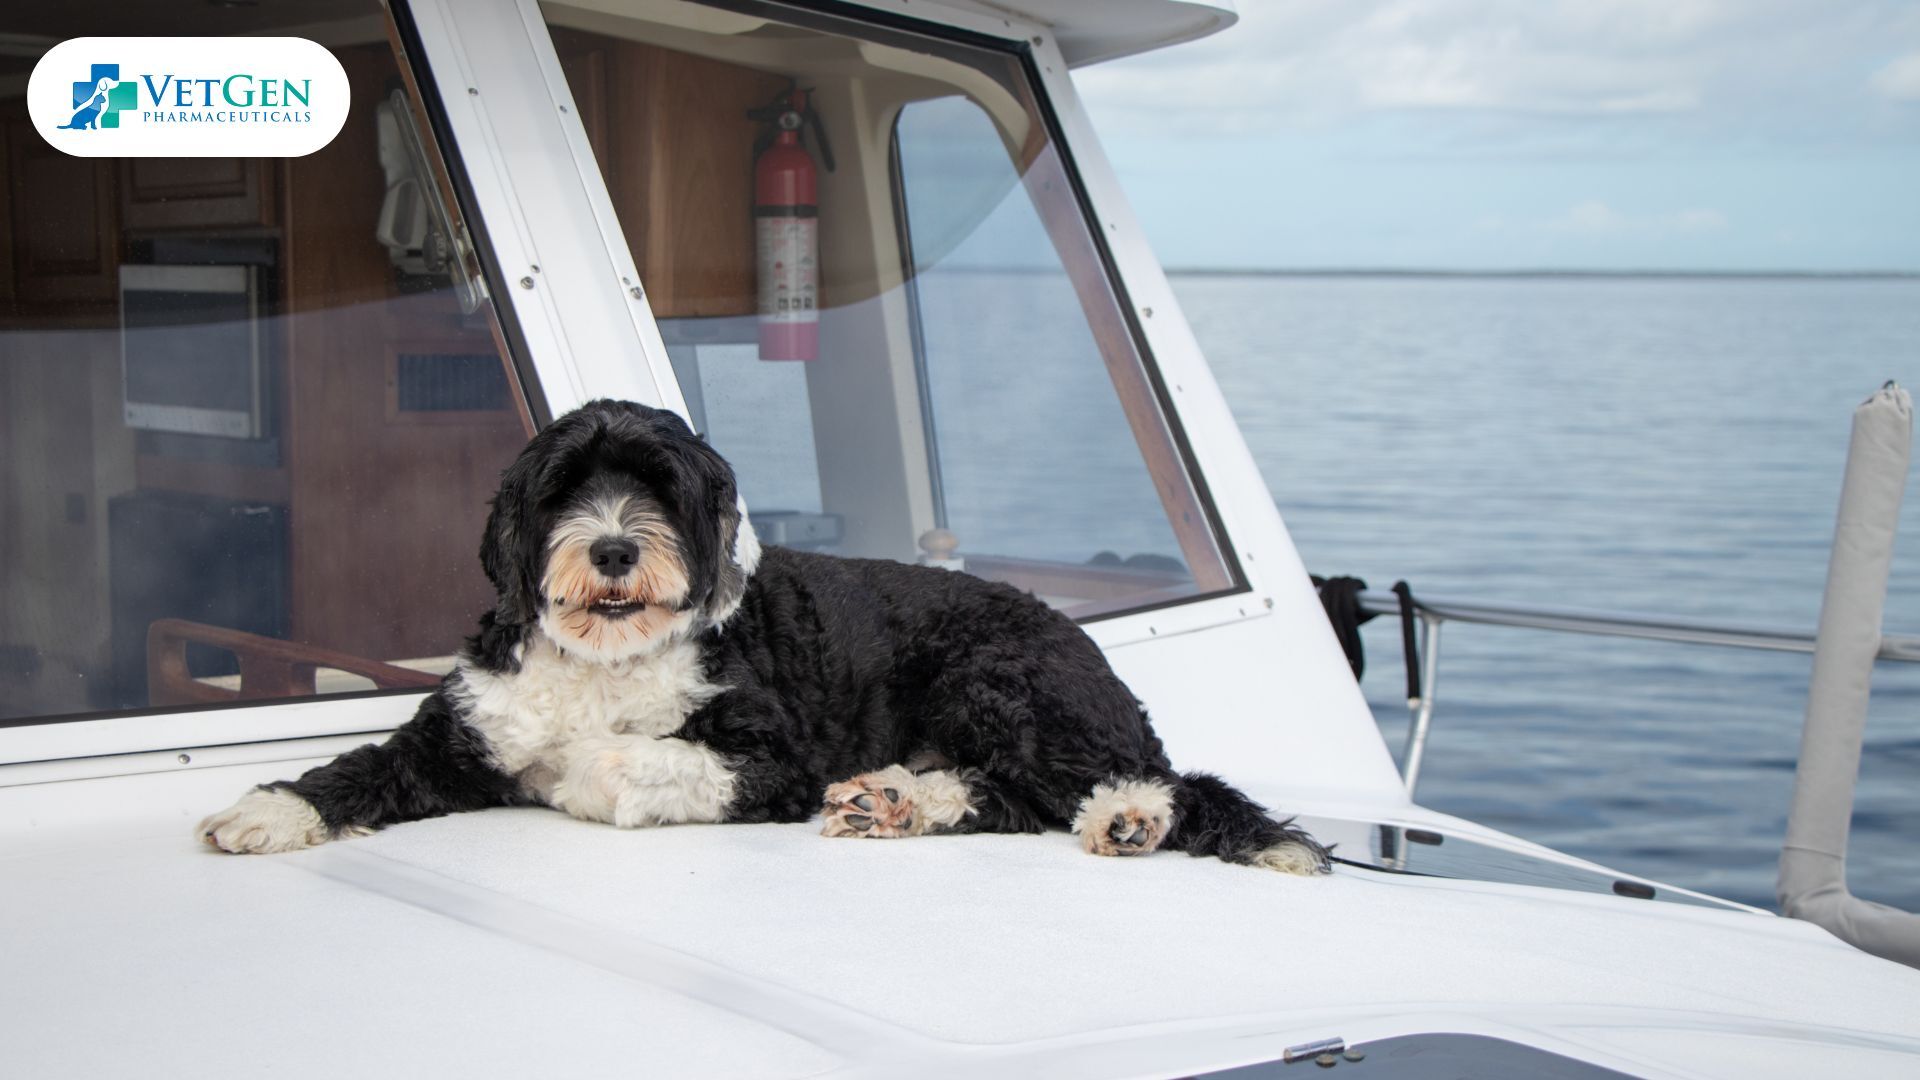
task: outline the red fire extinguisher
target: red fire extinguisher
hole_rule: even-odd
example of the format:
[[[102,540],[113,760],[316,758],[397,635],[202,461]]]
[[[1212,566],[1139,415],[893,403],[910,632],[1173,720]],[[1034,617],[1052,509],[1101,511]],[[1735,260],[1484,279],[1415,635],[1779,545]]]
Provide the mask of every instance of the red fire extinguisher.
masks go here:
[[[818,359],[819,278],[818,210],[814,161],[801,140],[810,129],[826,170],[832,172],[835,166],[819,117],[808,101],[811,91],[791,86],[768,105],[748,111],[747,117],[763,125],[755,144],[755,226],[757,255],[759,354],[762,361]]]

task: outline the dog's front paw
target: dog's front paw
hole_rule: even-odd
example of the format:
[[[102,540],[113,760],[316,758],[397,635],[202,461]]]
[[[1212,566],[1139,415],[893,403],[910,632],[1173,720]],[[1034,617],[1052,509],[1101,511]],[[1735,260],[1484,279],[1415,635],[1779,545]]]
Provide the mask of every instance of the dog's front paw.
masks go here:
[[[256,789],[249,792],[229,808],[208,817],[200,823],[197,834],[204,843],[230,853],[273,853],[297,850],[325,842],[331,835],[317,811],[305,800],[289,791]]]
[[[832,837],[897,838],[921,835],[929,825],[925,816],[917,812],[913,797],[917,778],[902,766],[896,765],[880,771],[861,775],[827,788],[822,812],[826,820],[821,835]]]

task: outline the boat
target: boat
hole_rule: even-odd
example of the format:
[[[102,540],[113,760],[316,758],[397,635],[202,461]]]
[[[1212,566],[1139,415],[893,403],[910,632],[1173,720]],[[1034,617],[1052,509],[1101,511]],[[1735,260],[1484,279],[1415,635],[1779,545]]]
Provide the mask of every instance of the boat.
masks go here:
[[[1175,1077],[1205,1075],[1909,1076],[1920,1070],[1920,970],[1860,949],[1828,927],[1623,873],[1421,805],[1383,740],[1321,601],[1073,88],[1074,69],[1229,29],[1230,4],[1179,0],[306,0],[285,4],[25,3],[0,14],[0,537],[0,1059],[10,1075],[528,1075]],[[676,410],[734,462],[755,529],[768,544],[917,562],[1015,584],[1074,616],[1144,703],[1179,766],[1218,772],[1337,847],[1333,874],[1299,878],[1178,855],[1091,859],[1067,833],[931,837],[898,844],[828,842],[816,823],[614,829],[527,807],[437,818],[284,855],[232,858],[198,843],[195,823],[253,785],[296,775],[407,720],[492,598],[473,553],[499,472],[541,424],[598,397]],[[352,98],[338,135],[304,156],[77,156],[54,147],[119,138],[118,102],[151,90],[112,51],[140,37],[315,41],[336,59]],[[1418,738],[1427,738],[1439,622],[1459,618],[1615,631],[1645,622],[1409,597],[1356,601],[1429,626]],[[83,95],[51,126],[27,108],[38,65],[76,38],[90,53],[47,77]],[[1845,764],[1845,735],[1809,740]]]

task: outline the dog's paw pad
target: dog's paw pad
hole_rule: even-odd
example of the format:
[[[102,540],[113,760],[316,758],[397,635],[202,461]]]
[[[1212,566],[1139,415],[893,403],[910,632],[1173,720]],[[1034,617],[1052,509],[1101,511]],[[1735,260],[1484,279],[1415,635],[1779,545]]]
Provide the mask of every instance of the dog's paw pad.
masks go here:
[[[864,774],[827,788],[822,812],[825,818],[822,834],[829,837],[895,838],[919,835],[923,828],[906,783],[890,774],[897,770],[898,766],[878,773]]]
[[[1114,814],[1104,829],[1087,829],[1082,832],[1083,845],[1089,853],[1112,856],[1126,856],[1147,853],[1157,848],[1164,837],[1167,827],[1167,819],[1133,808]]]
[[[1172,821],[1171,791],[1163,784],[1152,781],[1127,781],[1099,785],[1081,805],[1071,827],[1088,853],[1105,856],[1128,856],[1148,853],[1158,848],[1170,829]]]

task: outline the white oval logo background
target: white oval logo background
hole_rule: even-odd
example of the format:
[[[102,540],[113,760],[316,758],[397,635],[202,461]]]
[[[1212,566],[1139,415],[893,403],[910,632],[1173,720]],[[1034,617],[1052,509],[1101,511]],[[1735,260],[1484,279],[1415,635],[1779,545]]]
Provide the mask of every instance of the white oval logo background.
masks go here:
[[[28,109],[38,133],[56,149],[80,157],[300,157],[326,146],[343,127],[349,111],[349,80],[337,59],[317,43],[294,37],[88,37],[60,42],[39,59],[29,79]]]

